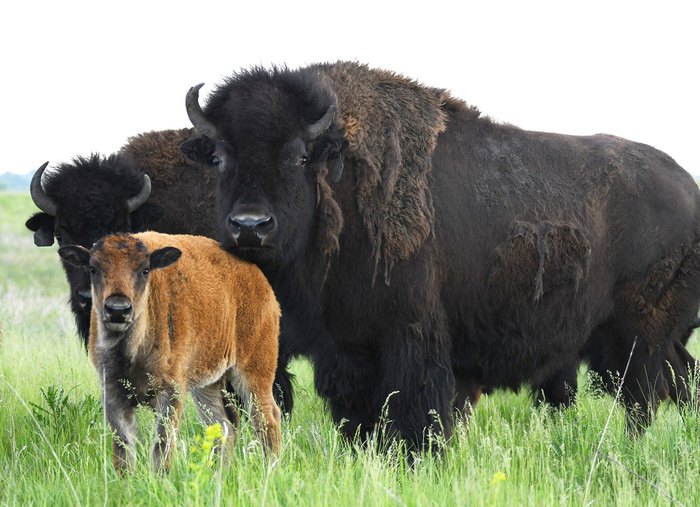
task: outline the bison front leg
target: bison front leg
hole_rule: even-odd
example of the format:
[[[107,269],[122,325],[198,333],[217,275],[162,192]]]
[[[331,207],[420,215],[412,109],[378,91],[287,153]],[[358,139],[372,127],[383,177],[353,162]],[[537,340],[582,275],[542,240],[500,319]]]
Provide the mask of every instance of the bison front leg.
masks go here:
[[[365,441],[373,429],[376,419],[372,405],[372,394],[375,387],[378,366],[375,358],[368,354],[343,350],[335,346],[334,340],[329,336],[322,344],[312,357],[314,365],[314,381],[317,392],[328,401],[333,419],[340,431],[349,441],[357,437]]]
[[[410,450],[439,448],[437,437],[449,438],[452,430],[452,404],[455,382],[451,366],[449,339],[443,314],[434,310],[430,319],[406,325],[404,322],[394,322],[395,327],[389,331],[393,336],[385,342],[380,354],[379,381],[373,397],[375,413],[379,415],[380,433],[390,438],[396,435],[402,437],[407,443]]]
[[[105,414],[113,432],[113,465],[117,471],[122,472],[134,467],[136,459],[136,437],[135,402],[126,396],[122,396],[108,390],[105,394],[104,406]],[[117,389],[121,394],[121,389]]]
[[[182,397],[186,394],[182,386],[173,384],[160,389],[156,394],[154,401],[154,408],[156,412],[156,437],[152,453],[152,460],[155,469],[160,472],[168,471],[172,457],[172,451],[175,446],[177,432],[182,413]]]

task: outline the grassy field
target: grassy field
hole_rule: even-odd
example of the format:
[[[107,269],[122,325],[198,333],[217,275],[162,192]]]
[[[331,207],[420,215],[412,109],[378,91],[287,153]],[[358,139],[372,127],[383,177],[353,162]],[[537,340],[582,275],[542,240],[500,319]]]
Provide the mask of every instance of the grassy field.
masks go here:
[[[208,462],[206,434],[189,401],[172,471],[162,478],[149,470],[147,457],[154,427],[153,417],[146,409],[138,412],[141,443],[138,470],[123,479],[111,467],[108,432],[104,423],[96,375],[79,343],[67,302],[67,286],[54,248],[36,248],[23,223],[34,210],[27,194],[0,193],[0,503],[4,505],[533,505],[700,505],[700,418],[697,413],[681,413],[675,406],[664,403],[654,424],[643,437],[633,440],[626,436],[622,409],[615,406],[611,397],[597,394],[584,370],[580,373],[581,391],[578,405],[560,412],[534,408],[527,394],[497,393],[482,398],[469,422],[460,421],[442,456],[423,455],[410,467],[396,448],[383,455],[342,441],[323,403],[313,392],[311,367],[305,361],[295,361],[297,403],[293,419],[283,425],[283,451],[277,461],[266,460],[245,419],[230,463]],[[698,338],[692,337],[690,347],[695,356],[700,356]]]

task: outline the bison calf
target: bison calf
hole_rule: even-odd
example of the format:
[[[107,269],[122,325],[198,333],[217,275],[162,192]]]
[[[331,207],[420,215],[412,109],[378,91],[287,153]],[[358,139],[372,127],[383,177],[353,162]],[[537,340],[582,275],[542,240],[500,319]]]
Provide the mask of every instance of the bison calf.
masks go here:
[[[277,454],[280,442],[280,411],[273,398],[272,389],[277,360],[280,310],[272,289],[257,267],[227,254],[212,240],[203,237],[146,232],[132,235],[114,234],[99,241],[89,250],[77,245],[62,246],[58,252],[66,262],[87,269],[91,275],[93,303],[89,340],[89,350],[104,389],[104,407],[107,418],[115,434],[113,460],[119,470],[135,461],[135,408],[138,403],[148,403],[157,413],[157,436],[153,451],[153,459],[156,469],[167,468],[182,412],[183,395],[188,389],[194,398],[200,417],[205,424],[220,423],[228,436],[234,436],[238,416],[223,392],[227,379],[234,386],[245,406],[249,407],[256,431],[268,449]]]

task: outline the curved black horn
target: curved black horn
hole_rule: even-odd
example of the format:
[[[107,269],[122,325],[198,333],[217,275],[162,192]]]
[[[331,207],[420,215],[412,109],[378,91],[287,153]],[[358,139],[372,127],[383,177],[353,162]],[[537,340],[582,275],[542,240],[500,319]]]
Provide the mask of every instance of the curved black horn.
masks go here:
[[[186,96],[186,111],[191,122],[197,131],[201,134],[214,140],[217,136],[217,128],[208,120],[207,120],[199,104],[199,91],[204,84],[205,83],[201,83],[190,88]]]
[[[148,198],[150,194],[151,190],[151,184],[150,179],[148,175],[144,174],[142,187],[139,193],[132,197],[127,200],[127,209],[130,214],[132,212],[141,206]]]
[[[47,214],[55,217],[57,213],[57,206],[49,196],[44,192],[41,181],[43,173],[49,162],[47,161],[40,167],[36,171],[32,178],[30,186],[30,193],[33,201],[37,207]]]
[[[325,132],[330,126],[335,118],[337,110],[337,106],[334,104],[332,104],[322,118],[315,123],[308,126],[306,133],[309,140],[313,140],[317,138]]]

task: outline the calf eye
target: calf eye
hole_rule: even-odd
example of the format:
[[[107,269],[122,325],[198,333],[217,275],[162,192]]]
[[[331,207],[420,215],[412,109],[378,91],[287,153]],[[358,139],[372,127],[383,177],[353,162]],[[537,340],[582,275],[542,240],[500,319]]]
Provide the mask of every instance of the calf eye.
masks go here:
[[[144,275],[144,277],[148,275],[149,273],[149,269],[148,268],[144,269],[141,273],[143,277]]]

